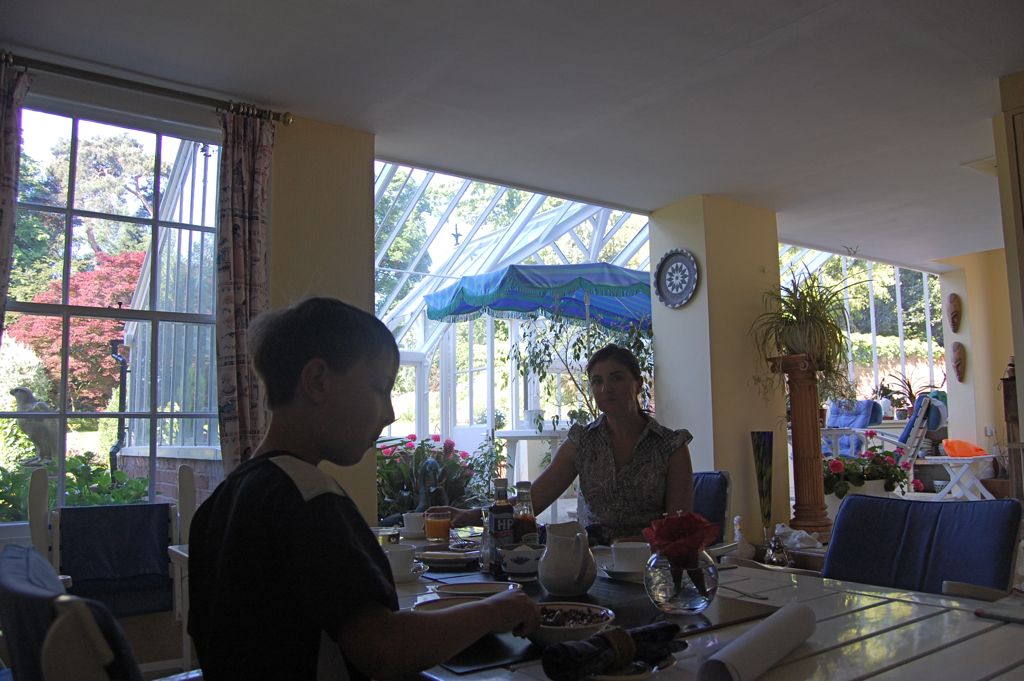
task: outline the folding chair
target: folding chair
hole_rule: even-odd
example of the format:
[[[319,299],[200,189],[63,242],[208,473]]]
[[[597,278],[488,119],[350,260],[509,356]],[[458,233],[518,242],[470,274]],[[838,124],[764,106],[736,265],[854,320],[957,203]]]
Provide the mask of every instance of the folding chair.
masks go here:
[[[862,429],[881,423],[883,418],[881,404],[873,400],[861,400],[854,402],[844,401],[830,402],[825,428],[821,430],[822,442],[822,451],[825,456],[836,455],[855,457],[865,450],[867,438],[861,433]]]

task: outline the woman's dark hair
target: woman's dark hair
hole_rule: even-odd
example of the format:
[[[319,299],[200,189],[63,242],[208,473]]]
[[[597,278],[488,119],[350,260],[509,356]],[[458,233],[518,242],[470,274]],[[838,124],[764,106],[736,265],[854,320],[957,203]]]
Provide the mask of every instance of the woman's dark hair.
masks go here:
[[[251,323],[248,334],[249,347],[255,369],[266,387],[268,407],[272,408],[291,402],[302,370],[311,359],[323,359],[334,371],[345,372],[358,362],[374,359],[386,351],[398,362],[399,352],[393,335],[384,323],[365,311],[334,298],[313,296],[284,309],[264,313]]]
[[[642,381],[643,380],[639,362],[632,352],[626,348],[615,344],[608,344],[594,353],[590,358],[586,366],[586,374],[589,377],[595,365],[600,362],[610,360],[618,363],[624,366],[628,369],[635,379]]]

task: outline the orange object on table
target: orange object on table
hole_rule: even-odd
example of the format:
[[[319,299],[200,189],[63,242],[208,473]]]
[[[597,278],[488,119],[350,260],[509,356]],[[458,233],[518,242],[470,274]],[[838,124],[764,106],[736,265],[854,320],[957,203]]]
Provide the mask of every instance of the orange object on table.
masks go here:
[[[941,443],[948,456],[959,457],[970,457],[987,455],[987,451],[980,447],[967,441],[952,439],[946,439]]]

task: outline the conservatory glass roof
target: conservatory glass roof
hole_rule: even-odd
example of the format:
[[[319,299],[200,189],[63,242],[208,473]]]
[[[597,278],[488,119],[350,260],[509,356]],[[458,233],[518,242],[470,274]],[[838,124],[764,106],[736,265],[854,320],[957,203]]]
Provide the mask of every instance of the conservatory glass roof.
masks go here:
[[[376,314],[388,324],[403,349],[431,354],[448,324],[426,319],[424,297],[463,276],[493,271],[510,264],[571,264],[589,262],[603,262],[649,271],[648,220],[645,215],[378,160],[375,167]]]

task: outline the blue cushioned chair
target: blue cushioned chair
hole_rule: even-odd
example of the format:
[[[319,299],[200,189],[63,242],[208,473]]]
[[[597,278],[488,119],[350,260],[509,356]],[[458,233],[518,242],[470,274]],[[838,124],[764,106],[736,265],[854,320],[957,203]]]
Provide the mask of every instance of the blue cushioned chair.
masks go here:
[[[720,544],[723,540],[727,518],[729,497],[729,478],[728,473],[721,471],[694,472],[694,511],[709,520],[720,524],[720,530],[714,544]]]
[[[982,597],[1007,593],[1011,587],[1021,518],[1021,504],[1015,500],[933,503],[929,502],[858,495],[850,495],[845,498],[836,517],[822,572],[823,577],[888,587],[933,593],[952,593]],[[959,590],[957,583],[982,587],[988,592],[971,593]]]
[[[854,431],[882,423],[883,416],[881,404],[873,400],[860,400],[858,401],[839,401],[830,403],[825,427],[822,431],[822,451],[824,455],[858,456],[864,449],[866,442],[864,436]]]
[[[42,681],[41,650],[43,641],[55,615],[52,603],[57,596],[64,594],[65,590],[58,576],[49,563],[41,554],[28,547],[8,544],[0,554],[0,622],[10,654],[13,676],[16,681]]]

